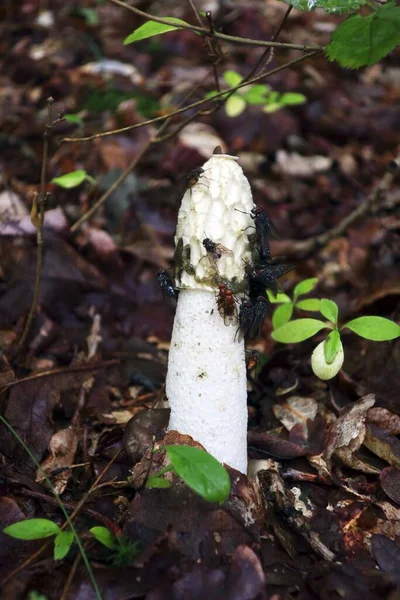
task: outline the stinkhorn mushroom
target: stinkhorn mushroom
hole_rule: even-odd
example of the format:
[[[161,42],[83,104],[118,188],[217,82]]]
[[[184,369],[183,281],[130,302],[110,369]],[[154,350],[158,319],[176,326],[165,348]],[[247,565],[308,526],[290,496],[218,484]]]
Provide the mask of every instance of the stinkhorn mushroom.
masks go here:
[[[206,450],[220,461],[243,473],[247,472],[247,395],[244,337],[237,334],[237,302],[248,289],[247,265],[252,264],[256,245],[256,236],[253,217],[255,208],[249,183],[235,157],[222,154],[214,154],[193,176],[183,197],[178,219],[175,241],[175,284],[179,293],[169,355],[166,391],[171,410],[169,429],[189,435],[204,446]],[[222,318],[225,300],[227,309],[227,318]]]

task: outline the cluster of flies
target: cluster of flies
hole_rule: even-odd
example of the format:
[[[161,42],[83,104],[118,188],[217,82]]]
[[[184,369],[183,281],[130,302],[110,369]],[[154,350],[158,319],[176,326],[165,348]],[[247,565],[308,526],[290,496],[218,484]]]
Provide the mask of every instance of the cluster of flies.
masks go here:
[[[245,268],[248,279],[248,296],[241,302],[238,310],[238,303],[232,291],[226,283],[219,283],[216,297],[218,312],[224,320],[225,325],[238,325],[237,334],[239,341],[244,338],[250,339],[259,335],[262,329],[264,321],[270,309],[270,303],[266,295],[268,289],[276,296],[279,289],[277,280],[294,268],[294,265],[285,264],[285,258],[272,258],[269,245],[270,236],[278,237],[276,230],[265,211],[260,208],[256,207],[249,213],[253,220],[256,234],[258,256],[255,265],[247,264]],[[215,242],[206,236],[202,242],[213,270],[218,273],[218,260],[223,256],[233,256],[233,252],[221,244]],[[157,281],[164,295],[177,299],[178,293],[170,276],[164,269],[157,272]],[[205,170],[199,167],[190,172],[186,178],[188,190],[198,183]]]

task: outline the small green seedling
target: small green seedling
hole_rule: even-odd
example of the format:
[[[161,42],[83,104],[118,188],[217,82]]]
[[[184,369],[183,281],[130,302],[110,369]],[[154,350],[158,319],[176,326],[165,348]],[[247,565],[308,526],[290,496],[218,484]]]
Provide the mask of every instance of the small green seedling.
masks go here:
[[[306,102],[306,97],[298,93],[287,93],[281,94],[275,91],[271,90],[270,86],[262,84],[254,84],[239,89],[230,95],[228,92],[217,99],[226,98],[225,106],[226,114],[230,117],[235,117],[239,115],[246,109],[247,105],[264,105],[263,111],[271,113],[281,109],[287,106],[302,104]],[[229,70],[224,72],[223,77],[224,81],[232,88],[237,86],[243,81],[243,77],[239,73]],[[208,93],[205,97],[211,99],[219,93],[215,90]]]
[[[168,472],[176,473],[186,484],[189,487],[207,501],[216,503],[223,504],[228,497],[230,492],[230,479],[227,471],[215,458],[205,451],[199,448],[182,445],[172,445],[165,448],[170,461],[169,465],[149,478],[146,483],[146,488],[169,488],[172,484],[161,476]]]
[[[270,290],[267,290],[268,299],[273,304],[282,304],[274,312],[272,320],[273,328],[276,329],[292,319],[294,308],[314,312],[319,312],[320,308],[320,300],[316,298],[313,298],[298,300],[300,296],[303,296],[309,293],[315,288],[318,283],[318,278],[310,278],[304,280],[295,286],[293,293],[293,300],[287,294],[279,293],[275,296],[273,294]]]
[[[106,527],[96,526],[89,530],[96,540],[112,551],[112,556],[111,561],[114,566],[121,567],[127,567],[131,566],[138,553],[138,544],[123,535],[119,536],[114,536]]]
[[[338,305],[331,300],[324,298],[319,301],[319,311],[328,321],[323,321],[319,319],[306,318],[296,319],[292,321],[287,320],[272,331],[272,339],[282,343],[297,343],[308,339],[323,329],[331,329],[326,338],[315,348],[311,358],[311,363],[314,374],[322,380],[328,380],[334,377],[340,370],[344,361],[344,353],[341,338],[341,333],[344,329],[348,329],[363,338],[375,341],[388,341],[400,337],[400,326],[393,321],[379,316],[365,316],[354,319],[339,327],[338,318]],[[301,308],[308,310],[315,310],[315,308],[307,308],[303,300]],[[283,306],[292,303],[289,297]],[[298,307],[299,303],[295,304],[295,293],[293,303]],[[297,288],[306,282],[301,282]],[[279,323],[283,319],[278,319]]]
[[[14,538],[22,540],[31,540],[44,539],[50,537],[55,536],[54,543],[54,560],[62,560],[68,553],[74,539],[74,535],[72,531],[66,530],[62,530],[57,524],[50,520],[42,518],[34,518],[17,522],[5,528],[3,532]]]
[[[61,176],[53,178],[51,182],[65,189],[71,189],[80,185],[84,182],[87,181],[93,185],[96,183],[95,179],[89,175],[87,173],[85,170],[77,170]]]

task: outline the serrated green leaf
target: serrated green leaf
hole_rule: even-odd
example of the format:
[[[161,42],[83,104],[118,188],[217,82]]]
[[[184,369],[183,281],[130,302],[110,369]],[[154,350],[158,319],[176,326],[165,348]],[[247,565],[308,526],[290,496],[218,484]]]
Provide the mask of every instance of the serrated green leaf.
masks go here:
[[[232,70],[228,70],[223,73],[223,78],[226,83],[231,87],[234,87],[238,85],[243,81],[243,77],[238,73]]]
[[[228,98],[225,104],[225,109],[228,116],[232,118],[236,117],[241,114],[246,107],[246,102],[241,96],[234,94]]]
[[[294,299],[296,300],[299,296],[307,294],[315,288],[318,283],[318,278],[309,278],[302,281],[295,286],[293,293]]]
[[[266,98],[270,90],[269,86],[263,85],[253,85],[246,91],[242,95],[248,104],[253,105],[257,105],[266,103]]]
[[[51,183],[54,183],[65,189],[71,189],[80,185],[88,178],[88,176],[85,170],[77,170],[72,172],[71,172],[59,177],[56,177],[51,180]]]
[[[301,300],[295,304],[296,308],[303,310],[314,312],[319,312],[320,310],[320,300],[315,298],[310,299]]]
[[[347,328],[349,329],[361,337],[375,341],[387,341],[400,337],[400,326],[395,323],[395,322],[385,318],[377,316],[365,316],[354,319],[343,325],[342,329]]]
[[[327,364],[331,364],[334,360],[340,348],[341,340],[339,331],[336,329],[330,332],[327,337],[324,344],[324,351],[325,359]]]
[[[304,104],[307,100],[306,96],[302,94],[298,93],[284,93],[281,97],[279,102],[283,105],[287,106],[292,105],[297,105]]]
[[[371,66],[392,51],[400,42],[400,7],[390,0],[368,16],[354,15],[350,17],[338,26],[325,50],[329,60],[335,60],[345,67],[354,69],[366,65]]]
[[[277,307],[273,314],[272,320],[273,328],[276,329],[289,321],[290,321],[293,311],[293,307],[292,303],[285,303],[278,307]]]
[[[64,120],[70,123],[76,124],[78,125],[82,125],[83,123],[82,119],[76,114],[65,114],[63,118],[64,118]]]
[[[337,304],[333,301],[329,299],[323,298],[320,302],[320,311],[322,315],[330,321],[337,325],[338,317],[338,308]]]
[[[327,327],[326,323],[316,319],[306,318],[302,319],[298,319],[288,322],[272,332],[271,336],[275,340],[282,343],[297,343],[305,340],[311,337],[321,330]]]
[[[366,3],[366,0],[283,0],[287,3],[300,10],[308,11],[312,11],[320,7],[329,13],[339,13],[348,12],[356,10]]]
[[[123,44],[126,45],[151,37],[169,32],[174,30],[179,29],[179,25],[189,25],[188,23],[180,19],[172,17],[162,17],[170,23],[169,25],[153,21],[152,20],[148,21],[135,30],[129,35],[125,38]]]
[[[162,477],[154,476],[152,476],[147,479],[145,487],[147,488],[166,489],[171,487],[172,486],[171,482],[166,479]]]
[[[56,535],[61,531],[59,526],[51,520],[40,518],[36,518],[32,519],[27,519],[13,524],[5,528],[3,532],[12,537],[17,539],[30,540],[42,539]]]
[[[74,535],[72,531],[61,531],[57,535],[54,541],[54,559],[59,560],[63,559],[68,553],[74,539]]]
[[[112,550],[116,549],[117,545],[114,537],[110,530],[105,527],[100,526],[96,526],[89,529],[90,532],[95,538],[98,541],[106,547]]]
[[[187,446],[172,445],[165,448],[169,459],[176,472],[190,488],[206,500],[210,502],[222,503],[228,498],[230,491],[230,478],[225,468],[212,456],[199,448]]]
[[[267,296],[269,300],[272,304],[289,303],[291,303],[291,300],[289,296],[284,293],[278,292],[275,297],[271,290],[267,289]]]

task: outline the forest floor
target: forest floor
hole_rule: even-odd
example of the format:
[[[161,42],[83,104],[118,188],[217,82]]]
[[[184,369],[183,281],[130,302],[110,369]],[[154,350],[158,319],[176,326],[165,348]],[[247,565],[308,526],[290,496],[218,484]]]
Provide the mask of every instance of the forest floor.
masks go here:
[[[148,419],[142,451],[127,453],[126,423],[137,414],[163,405],[166,367],[175,303],[164,299],[156,283],[156,271],[172,267],[176,219],[188,171],[204,163],[217,145],[237,157],[252,187],[255,203],[265,209],[281,235],[270,243],[273,256],[289,256],[298,266],[281,280],[288,294],[304,278],[318,277],[319,283],[311,295],[336,301],[342,322],[363,315],[379,315],[399,322],[400,190],[393,184],[359,220],[304,252],[304,244],[335,227],[371,197],[398,153],[400,72],[397,51],[373,67],[350,71],[328,62],[322,53],[268,78],[272,90],[305,94],[306,103],[270,113],[251,105],[237,117],[229,117],[223,107],[211,115],[196,119],[168,140],[150,146],[127,177],[92,217],[71,232],[71,228],[130,165],[156,131],[156,124],[80,143],[60,141],[141,123],[176,108],[194,84],[201,84],[190,100],[196,101],[215,88],[210,60],[200,37],[188,31],[176,31],[125,47],[122,40],[144,21],[109,2],[20,1],[0,3],[0,408],[2,414],[40,464],[72,517],[104,599],[195,600],[324,599],[364,600],[400,598],[400,404],[400,340],[379,343],[344,334],[344,367],[332,381],[322,382],[311,372],[310,355],[320,337],[294,345],[277,344],[271,337],[271,318],[266,320],[262,337],[249,344],[263,359],[249,374],[249,457],[265,466],[257,478],[264,517],[256,532],[226,516],[223,510],[195,498],[187,489],[143,490],[132,479],[132,470],[156,436],[161,436],[166,419]],[[65,518],[40,471],[10,430],[0,425],[0,581],[5,599],[89,599],[97,597],[76,543],[64,559],[55,562],[51,540],[20,541],[3,533],[4,527],[27,518],[47,518],[62,526]],[[270,40],[288,6],[282,2],[243,1],[219,14],[226,34]],[[31,213],[39,188],[48,97],[53,97],[53,114],[76,115],[52,127],[47,168],[47,192],[39,298],[26,341],[20,344],[34,296],[38,245]],[[279,39],[296,44],[324,45],[339,19],[318,10],[310,14],[292,10]],[[263,51],[257,47],[226,44],[218,69],[249,73]],[[121,566],[121,552],[111,551],[90,536],[89,528],[102,525],[125,540],[125,566]],[[143,11],[194,20],[189,4],[135,2]],[[65,190],[49,180],[82,168],[97,181]],[[300,55],[297,50],[277,50],[269,57],[271,70]]]

